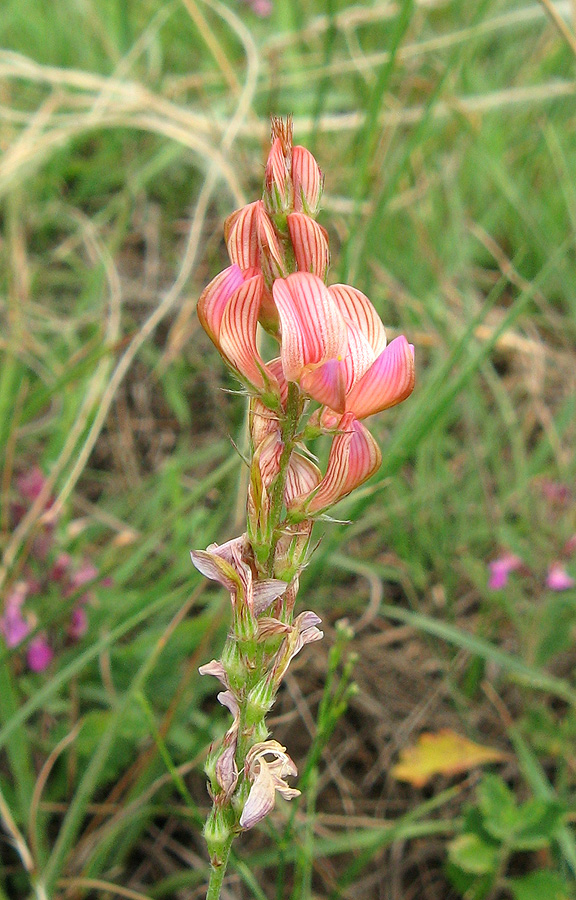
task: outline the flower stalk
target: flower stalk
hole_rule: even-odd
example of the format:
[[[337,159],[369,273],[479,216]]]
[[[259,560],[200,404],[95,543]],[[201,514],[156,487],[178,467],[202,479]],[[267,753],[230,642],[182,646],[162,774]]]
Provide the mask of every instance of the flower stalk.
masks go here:
[[[362,420],[407,398],[414,387],[414,349],[402,336],[387,346],[384,326],[366,295],[347,285],[326,285],[329,261],[328,234],[316,221],[325,180],[312,154],[305,147],[292,146],[292,121],[272,120],[272,144],[265,172],[263,198],[231,214],[224,227],[231,266],[213,279],[198,301],[199,320],[232,372],[250,395],[250,470],[246,533],[227,542],[190,553],[197,570],[229,591],[233,622],[220,659],[201,666],[200,673],[216,677],[224,688],[217,697],[233,718],[224,738],[210,749],[205,768],[213,806],[204,830],[212,865],[207,900],[219,898],[232,843],[236,835],[255,826],[274,809],[277,794],[289,801],[301,793],[289,782],[298,772],[285,747],[269,736],[266,719],[293,658],[308,644],[323,638],[319,617],[310,610],[294,615],[300,573],[309,558],[314,521],[378,470],[381,460],[380,448]],[[311,457],[306,440],[323,436],[332,443],[323,474]],[[266,362],[257,349],[257,327],[264,327],[278,342],[278,357]]]

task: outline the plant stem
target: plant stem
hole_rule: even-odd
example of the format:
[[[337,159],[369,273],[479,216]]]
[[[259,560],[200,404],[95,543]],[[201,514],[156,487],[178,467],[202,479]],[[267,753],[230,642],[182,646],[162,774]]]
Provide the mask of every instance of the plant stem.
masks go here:
[[[270,550],[267,563],[269,574],[273,577],[275,549],[280,536],[280,532],[278,527],[281,517],[284,493],[289,464],[294,445],[294,439],[298,427],[301,411],[299,390],[296,384],[289,382],[286,415],[282,428],[282,439],[284,446],[280,459],[278,475],[272,492],[271,501],[270,519],[273,524],[272,536],[270,542]]]
[[[219,855],[217,866],[211,860],[210,876],[206,898],[206,900],[219,900],[222,884],[225,876],[232,843],[234,838],[234,833],[227,838],[226,842]]]

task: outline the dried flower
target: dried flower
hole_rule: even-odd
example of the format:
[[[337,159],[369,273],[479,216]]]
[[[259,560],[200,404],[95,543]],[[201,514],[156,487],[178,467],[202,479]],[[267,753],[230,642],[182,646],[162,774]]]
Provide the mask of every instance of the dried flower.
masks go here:
[[[284,779],[288,776],[297,776],[296,766],[286,752],[286,748],[273,739],[262,742],[256,743],[247,754],[245,766],[246,775],[252,786],[240,818],[240,826],[247,830],[251,828],[263,819],[274,807],[276,791],[289,800],[300,795],[300,791],[289,786]],[[270,761],[265,757],[272,756]]]

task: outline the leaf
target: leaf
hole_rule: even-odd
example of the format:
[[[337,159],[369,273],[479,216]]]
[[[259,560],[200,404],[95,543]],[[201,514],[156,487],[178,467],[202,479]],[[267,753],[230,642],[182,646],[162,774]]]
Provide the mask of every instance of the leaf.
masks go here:
[[[453,775],[466,771],[477,766],[505,760],[504,754],[495,748],[483,746],[469,740],[448,729],[444,729],[436,733],[423,733],[416,744],[401,751],[399,763],[393,767],[391,774],[398,780],[410,782],[414,787],[422,787],[436,774]]]
[[[505,840],[511,832],[515,831],[522,823],[522,815],[516,804],[514,794],[500,776],[487,774],[483,779],[478,788],[478,804],[482,814],[484,827],[492,836],[500,840]]]
[[[569,890],[566,882],[558,873],[545,870],[538,870],[522,878],[510,879],[507,883],[515,900],[552,900],[570,900]]]
[[[448,850],[449,858],[452,863],[467,873],[477,875],[486,875],[496,870],[498,863],[498,847],[484,842],[480,837],[474,834],[463,834],[454,839],[450,844]]]

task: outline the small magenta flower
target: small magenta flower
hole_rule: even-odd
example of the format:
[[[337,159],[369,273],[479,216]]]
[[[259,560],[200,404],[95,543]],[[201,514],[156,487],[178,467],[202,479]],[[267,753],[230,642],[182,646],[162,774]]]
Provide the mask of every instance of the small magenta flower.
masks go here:
[[[517,570],[523,565],[523,561],[518,555],[507,553],[489,563],[489,567],[490,577],[489,576],[488,587],[492,590],[499,590],[504,588],[507,584],[510,573]]]
[[[0,631],[4,637],[5,642],[7,647],[11,649],[18,646],[27,636],[31,629],[29,623],[22,613],[23,605],[28,593],[28,587],[26,582],[18,582],[6,597],[3,615],[0,618]]]
[[[50,664],[54,657],[54,652],[45,635],[40,635],[30,641],[27,649],[26,656],[28,665],[31,670],[36,673],[44,671]]]
[[[286,748],[273,739],[254,744],[247,754],[245,766],[246,775],[252,785],[239,822],[240,826],[247,830],[251,828],[268,815],[274,807],[276,792],[289,801],[300,795],[300,791],[289,786],[285,780],[287,776],[297,776],[297,770],[295,764],[286,752]],[[271,761],[266,757],[272,757]]]
[[[558,562],[554,562],[549,567],[546,579],[546,586],[550,589],[557,592],[568,590],[576,586],[576,580],[569,575],[564,565]]]

